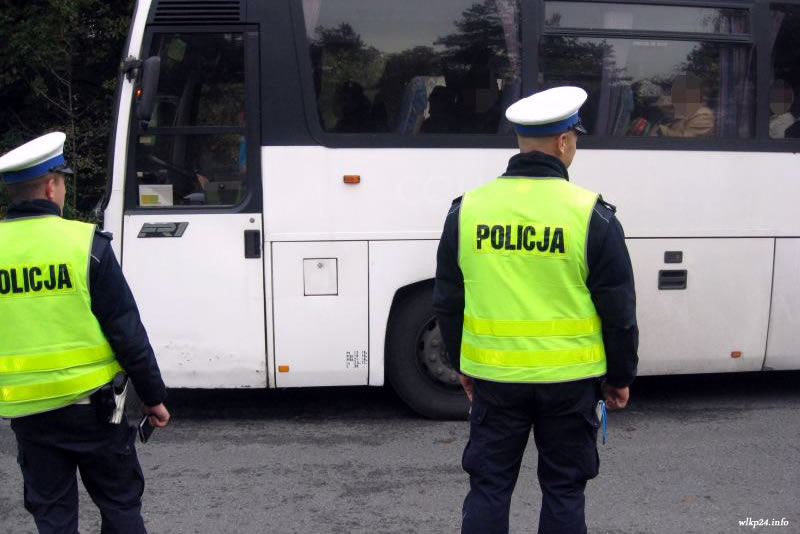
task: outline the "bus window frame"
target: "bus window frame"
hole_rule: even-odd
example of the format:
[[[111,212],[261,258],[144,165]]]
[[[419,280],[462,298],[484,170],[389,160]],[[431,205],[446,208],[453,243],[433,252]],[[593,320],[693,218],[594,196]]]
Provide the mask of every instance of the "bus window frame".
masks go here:
[[[211,205],[139,206],[138,201],[136,171],[136,152],[139,135],[150,133],[157,135],[173,135],[188,134],[195,135],[224,134],[226,129],[239,131],[239,127],[205,125],[201,126],[159,127],[142,129],[135,117],[135,106],[131,105],[124,193],[124,214],[184,214],[221,213],[263,213],[263,186],[261,176],[260,148],[261,144],[261,105],[259,95],[260,72],[259,53],[259,26],[252,24],[198,25],[165,25],[151,24],[146,27],[142,43],[142,56],[149,53],[155,34],[239,33],[243,35],[245,102],[245,137],[247,141],[247,167],[243,182],[246,187],[246,193],[238,203],[231,205]]]
[[[647,5],[727,8],[748,10],[750,18],[750,29],[749,33],[721,34],[714,33],[610,30],[591,30],[571,28],[546,28],[544,24],[545,0],[521,1],[520,18],[520,31],[522,63],[521,82],[521,95],[531,95],[539,89],[539,43],[544,35],[566,35],[578,37],[641,38],[688,41],[714,42],[722,44],[749,45],[754,57],[753,75],[755,87],[754,95],[753,136],[745,138],[695,138],[592,135],[581,136],[580,149],[752,152],[799,152],[800,139],[771,139],[768,135],[768,104],[761,81],[767,80],[771,71],[770,59],[772,50],[765,50],[767,37],[759,28],[763,28],[772,4],[800,4],[797,0],[743,0],[695,2],[688,0],[665,1],[661,0],[615,0],[615,2]],[[339,148],[518,148],[514,134],[440,134],[406,135],[391,133],[337,133],[325,131],[320,123],[318,105],[316,101],[308,37],[306,31],[302,0],[295,0],[291,5],[298,68],[300,73],[306,125],[313,140],[321,146]]]

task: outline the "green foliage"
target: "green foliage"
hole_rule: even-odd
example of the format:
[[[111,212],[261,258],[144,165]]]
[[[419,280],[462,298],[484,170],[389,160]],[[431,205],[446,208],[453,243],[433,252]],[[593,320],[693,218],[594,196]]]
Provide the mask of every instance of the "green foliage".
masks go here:
[[[454,22],[458,31],[438,39],[434,44],[444,46],[443,59],[445,64],[452,65],[460,65],[464,71],[468,72],[473,65],[486,65],[497,73],[501,73],[500,77],[507,77],[508,63],[507,59],[505,34],[496,3],[492,0],[487,0],[482,4],[475,3],[464,11],[461,19]]]
[[[547,81],[546,86],[551,87],[566,83],[579,85],[583,87],[591,88],[598,83],[597,73],[599,66],[605,64],[609,70],[618,70],[615,64],[613,47],[606,40],[597,38],[581,38],[557,36],[548,36],[542,39],[539,50],[540,64],[540,71],[544,74]]]
[[[106,177],[106,152],[111,123],[111,114],[119,63],[133,7],[133,0],[106,1],[102,0],[52,0],[37,2],[7,0],[0,11],[0,40],[3,44],[3,53],[0,57],[0,134],[0,153],[4,153],[27,141],[50,131],[63,130],[67,135],[65,156],[77,174],[69,187],[65,210],[68,216],[84,218],[104,192]],[[7,201],[0,192],[0,206],[5,206]]]
[[[360,90],[366,94],[374,93],[374,88],[379,80],[384,69],[384,59],[379,51],[371,46],[366,46],[360,36],[356,34],[351,25],[343,23],[334,28],[319,27],[316,31],[317,37],[313,44],[316,54],[322,53],[321,62],[321,69],[329,74],[322,78],[322,87],[320,87],[320,108],[324,110],[322,118],[326,129],[332,129],[343,112],[338,105],[343,99],[340,93],[350,81],[357,80]]]

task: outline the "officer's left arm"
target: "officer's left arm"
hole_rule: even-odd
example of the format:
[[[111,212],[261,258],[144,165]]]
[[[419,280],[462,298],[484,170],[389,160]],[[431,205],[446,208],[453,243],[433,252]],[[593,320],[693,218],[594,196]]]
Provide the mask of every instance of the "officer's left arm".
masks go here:
[[[166,397],[166,391],[154,353],[141,320],[136,303],[110,245],[111,236],[98,231],[94,238],[90,263],[90,291],[92,311],[97,318],[105,335],[113,349],[117,360],[132,380],[140,399],[148,406],[155,406],[163,402]]]
[[[433,298],[433,306],[448,354],[450,362],[454,369],[459,370],[461,334],[463,325],[464,297],[464,288],[463,275],[458,264],[458,225],[460,202],[459,197],[453,203],[446,218],[444,228],[437,251],[437,264]]]
[[[596,309],[602,321],[603,337],[607,361],[607,370],[606,381],[609,385],[620,388],[627,386],[635,379],[638,362],[638,328],[636,318],[636,302],[633,272],[621,225],[614,215],[615,208],[599,199],[592,216],[590,223],[587,248],[589,273],[587,285]]]

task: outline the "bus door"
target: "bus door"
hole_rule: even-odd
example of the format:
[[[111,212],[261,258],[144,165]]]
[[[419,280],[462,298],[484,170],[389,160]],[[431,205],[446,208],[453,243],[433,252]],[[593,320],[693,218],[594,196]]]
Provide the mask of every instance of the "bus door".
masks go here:
[[[129,146],[121,265],[134,293],[166,381],[169,387],[267,387],[264,303],[263,215],[259,161],[257,32],[237,27],[204,27],[192,32],[184,28],[154,27],[145,37],[143,56],[161,57],[160,77],[153,116],[149,124],[133,124]]]

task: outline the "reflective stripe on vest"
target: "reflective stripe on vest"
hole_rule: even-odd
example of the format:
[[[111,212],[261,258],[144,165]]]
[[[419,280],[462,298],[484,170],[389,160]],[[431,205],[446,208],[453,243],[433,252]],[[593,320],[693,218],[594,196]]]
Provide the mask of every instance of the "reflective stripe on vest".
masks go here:
[[[465,308],[461,350],[461,370],[466,374],[483,379],[508,382],[559,382],[604,375],[606,368],[601,325],[585,282],[588,275],[585,257],[587,230],[597,195],[561,179],[499,178],[464,195],[460,210],[459,235],[459,264],[464,275]]]
[[[0,316],[4,318],[0,323],[0,417],[17,417],[54,409],[69,405],[110,381],[121,368],[91,308],[88,284],[89,260],[95,225],[61,219],[55,215],[0,222]]]

